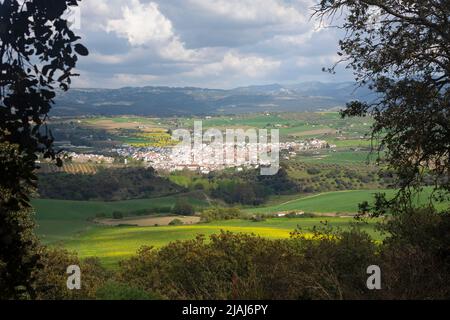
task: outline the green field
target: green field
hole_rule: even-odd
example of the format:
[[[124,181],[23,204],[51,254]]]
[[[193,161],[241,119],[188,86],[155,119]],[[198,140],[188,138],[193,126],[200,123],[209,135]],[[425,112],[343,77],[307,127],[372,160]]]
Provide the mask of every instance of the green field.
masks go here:
[[[284,113],[252,114],[228,116],[216,116],[208,119],[200,118],[179,119],[182,128],[189,128],[193,127],[195,121],[202,121],[203,128],[216,128],[220,129],[231,128],[279,129],[281,138],[289,140],[293,138],[301,139],[310,138],[324,138],[329,139],[332,143],[348,147],[368,146],[370,142],[359,139],[367,133],[371,123],[371,119],[362,119],[358,118],[346,119],[342,119],[337,112],[306,112],[302,113]],[[350,139],[346,142],[335,143],[337,135],[336,131],[340,132],[339,136]]]
[[[103,264],[109,267],[114,267],[118,261],[133,255],[140,246],[147,245],[159,248],[173,241],[191,239],[200,234],[207,236],[218,233],[222,230],[234,232],[251,233],[273,239],[289,238],[291,232],[295,230],[298,226],[307,232],[315,226],[319,226],[323,220],[335,227],[348,228],[355,220],[351,218],[274,218],[261,222],[253,222],[249,220],[241,220],[223,221],[214,223],[185,226],[151,227],[95,227],[71,240],[64,243],[64,247],[77,252],[81,258],[96,256],[100,258]],[[369,224],[364,224],[362,228],[377,239],[382,237],[375,229],[375,221]]]
[[[37,232],[44,242],[48,243],[70,239],[75,234],[80,233],[88,230],[93,227],[92,223],[88,221],[100,213],[104,213],[110,217],[113,211],[120,211],[126,213],[137,210],[159,207],[169,207],[175,204],[177,199],[181,197],[170,196],[170,197],[109,202],[95,201],[76,201],[39,199],[33,200],[33,205],[36,209],[36,220],[38,225]],[[187,200],[193,205],[199,207],[208,205],[203,201],[191,197]]]
[[[159,206],[169,206],[176,202],[175,196],[162,198],[111,202],[44,200],[34,200],[33,204],[37,210],[38,235],[47,243],[54,245],[61,245],[67,249],[76,251],[81,258],[96,256],[107,266],[114,267],[118,261],[133,255],[140,246],[145,245],[160,247],[173,241],[191,239],[198,234],[209,235],[218,233],[222,230],[236,232],[251,233],[270,238],[288,238],[291,232],[299,226],[307,232],[315,226],[319,226],[322,221],[328,221],[332,226],[345,228],[355,221],[352,217],[276,218],[270,218],[261,222],[253,222],[249,220],[239,220],[223,221],[205,224],[178,226],[143,227],[123,226],[117,227],[99,226],[88,221],[100,212],[109,214],[117,210],[125,212]],[[245,213],[252,214],[259,213],[266,214],[280,212],[299,210],[316,213],[340,213],[349,214],[356,213],[358,203],[371,199],[375,192],[385,192],[389,196],[394,195],[394,190],[357,190],[353,191],[331,192],[290,200],[264,207],[244,209]],[[381,239],[381,235],[375,231],[375,219],[368,224],[364,224],[363,228],[376,239]],[[203,201],[193,198],[189,198],[190,202],[198,207],[207,205]],[[425,204],[430,192],[427,188],[420,197],[420,202]]]
[[[32,202],[36,210],[36,218],[38,225],[37,232],[45,243],[68,240],[74,235],[90,230],[94,226],[89,220],[99,213],[104,213],[109,216],[115,211],[120,211],[127,213],[137,210],[158,207],[172,206],[176,201],[178,197],[169,197],[111,202],[91,201],[74,201],[37,199]],[[373,195],[378,192],[384,192],[389,196],[394,195],[394,190],[354,190],[346,191],[331,192],[295,199],[290,196],[291,200],[268,206],[244,209],[245,213],[252,214],[259,213],[266,214],[280,212],[300,210],[312,213],[336,213],[353,214],[358,212],[358,204],[364,201],[373,199]],[[196,207],[204,207],[208,205],[205,201],[190,197],[188,201]],[[431,191],[427,188],[419,198],[421,204],[426,204]],[[435,204],[439,208],[444,208],[446,204]]]
[[[313,155],[308,155],[300,154],[294,159],[305,163],[318,164],[328,164],[351,165],[360,165],[369,163],[373,163],[377,155],[371,154],[367,151],[339,151],[335,152],[327,151],[322,151],[317,154]]]
[[[289,201],[281,204],[265,207],[246,209],[245,211],[249,213],[258,213],[267,214],[279,212],[299,210],[311,213],[339,213],[354,214],[358,212],[358,204],[374,197],[372,195],[383,190],[359,190],[357,191],[342,191],[325,193]],[[388,194],[394,194],[389,189]]]
[[[104,213],[109,216],[115,211],[121,211],[126,213],[137,210],[157,207],[172,206],[176,201],[176,197],[166,197],[161,198],[108,202],[94,201],[74,201],[37,199],[32,202],[37,211],[36,218],[38,225],[37,231],[44,242],[48,243],[70,239],[72,235],[86,231],[94,226],[89,220],[95,217],[99,213]],[[270,213],[282,211],[296,210],[300,210],[317,213],[329,213],[333,212],[352,213],[357,212],[357,207],[358,203],[371,198],[372,194],[377,191],[365,191],[331,192],[305,198],[295,199],[284,203],[266,207],[246,209],[244,211],[250,213]],[[206,202],[193,198],[189,198],[190,202],[197,207],[206,206]]]
[[[172,241],[192,239],[198,234],[210,235],[225,230],[235,232],[251,233],[270,238],[286,238],[299,226],[306,230],[319,225],[325,220],[330,222],[332,226],[347,227],[355,220],[351,218],[324,217],[310,218],[272,218],[262,222],[253,222],[249,220],[236,220],[185,226],[137,227],[128,226],[116,227],[99,226],[88,221],[100,212],[110,215],[115,210],[126,212],[160,206],[169,206],[176,202],[175,196],[162,198],[111,202],[47,200],[34,200],[33,203],[37,211],[36,218],[38,224],[37,233],[45,243],[62,246],[70,250],[74,250],[83,258],[94,256],[98,256],[104,264],[113,267],[120,260],[132,256],[140,246],[145,245],[160,247]],[[327,194],[296,200],[280,205],[257,210],[268,213],[276,208],[287,209],[303,209],[305,202],[314,207],[321,203],[316,209],[311,211],[322,212],[329,211],[327,205],[330,198],[346,198],[339,201],[343,203],[348,202],[348,196],[352,195],[352,201],[358,201],[368,195],[368,192],[343,193]],[[381,237],[374,231],[374,224],[365,226],[367,231],[377,238]],[[197,206],[205,206],[204,202],[194,198],[189,198],[190,202]]]
[[[354,183],[353,189],[370,188],[374,190],[359,190],[328,192],[311,196],[295,195],[272,197],[265,206],[248,208],[243,208],[244,213],[249,215],[294,211],[301,211],[318,214],[333,214],[352,215],[358,212],[358,204],[373,199],[373,195],[378,192],[385,192],[389,196],[393,196],[395,190],[375,190],[378,186],[377,181],[367,184],[358,183],[345,176],[326,178],[326,174],[334,170],[334,165],[366,172],[370,146],[371,142],[363,137],[368,133],[373,120],[366,118],[342,119],[337,112],[318,112],[314,113],[264,113],[228,116],[178,118],[159,119],[142,117],[100,117],[81,121],[90,128],[107,130],[118,142],[137,145],[150,143],[167,144],[167,135],[164,130],[178,128],[192,128],[195,121],[201,120],[204,128],[280,129],[281,141],[296,141],[312,138],[322,139],[336,146],[336,150],[312,150],[298,153],[295,157],[290,156],[288,161],[304,164],[309,168],[315,164],[320,167],[321,175],[308,174],[304,166],[294,166],[290,173],[298,179],[325,181],[325,186],[332,185],[335,178]],[[160,247],[172,241],[192,239],[198,234],[208,236],[224,230],[236,232],[252,233],[273,239],[289,237],[291,232],[299,226],[307,232],[325,220],[329,221],[331,225],[346,228],[356,220],[350,217],[280,218],[270,218],[261,222],[253,222],[249,220],[236,220],[194,225],[149,227],[135,227],[129,226],[113,227],[101,226],[90,222],[97,214],[103,213],[110,217],[113,211],[120,211],[129,214],[137,210],[173,206],[179,197],[187,197],[190,203],[198,208],[209,206],[208,202],[200,197],[183,195],[178,197],[170,197],[110,202],[88,201],[36,200],[32,202],[36,209],[37,232],[44,243],[63,246],[78,253],[81,258],[96,256],[107,266],[114,267],[119,260],[132,256],[141,245]],[[202,184],[205,188],[210,187],[208,179],[184,173],[174,173],[168,176],[170,181],[186,188]],[[375,220],[362,227],[376,239],[380,239],[381,235],[375,231]],[[430,193],[428,188],[420,198],[418,203],[425,204]]]
[[[263,207],[245,209],[244,211],[248,213],[256,213],[267,214],[280,212],[300,210],[311,213],[336,213],[353,214],[358,213],[358,204],[367,201],[371,201],[376,193],[385,193],[388,198],[394,196],[396,190],[349,190],[347,191],[343,191],[329,192],[292,200],[279,204]],[[431,189],[425,189],[417,198],[417,203],[424,205],[428,203],[431,191]],[[448,204],[436,203],[435,205],[438,209],[442,209]]]
[[[99,117],[79,120],[81,124],[93,129],[106,130],[112,136],[112,140],[119,144],[127,144],[135,146],[169,146],[172,142],[167,134],[158,135],[150,132],[154,129],[163,131],[176,128],[192,129],[195,121],[202,121],[203,129],[216,128],[221,130],[230,129],[279,129],[281,141],[295,141],[313,138],[326,140],[330,144],[337,146],[337,152],[333,153],[324,150],[320,151],[318,156],[312,156],[305,152],[300,153],[299,160],[306,162],[349,165],[358,164],[364,165],[367,159],[367,151],[371,144],[370,140],[364,138],[369,131],[373,120],[369,118],[354,118],[342,119],[338,112],[309,112],[293,113],[258,113],[238,115],[203,117],[164,118],[166,119],[155,118],[126,116],[118,117]]]

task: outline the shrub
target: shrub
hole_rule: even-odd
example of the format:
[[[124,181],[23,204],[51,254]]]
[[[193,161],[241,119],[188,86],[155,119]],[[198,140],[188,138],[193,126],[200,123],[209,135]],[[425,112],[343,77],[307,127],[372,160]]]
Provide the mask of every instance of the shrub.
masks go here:
[[[286,215],[287,218],[311,218],[316,217],[316,215],[312,213],[307,213],[299,214],[296,212],[291,212]]]
[[[391,235],[384,242],[381,254],[383,266],[383,281],[388,284],[384,292],[384,297],[388,299],[450,299],[450,212],[439,213],[432,209],[425,208],[416,210],[409,209],[388,219],[386,223],[381,226],[382,230]]]
[[[255,215],[250,218],[251,221],[254,222],[262,222],[266,221],[266,219],[264,215],[260,214],[256,215]]]
[[[179,219],[175,219],[171,221],[170,220],[169,225],[172,226],[182,225],[184,224],[183,221],[182,221]]]
[[[251,235],[226,232],[211,236],[208,243],[200,236],[193,240],[172,243],[158,250],[147,247],[142,248],[137,256],[121,263],[118,279],[149,292],[157,292],[172,299],[333,299],[363,297],[371,297],[366,287],[366,267],[378,261],[374,258],[375,246],[367,234],[355,230],[328,238],[322,242],[319,237],[309,240],[299,237],[288,240],[271,240]]]
[[[375,243],[369,234],[360,229],[365,223],[355,223],[350,229],[336,230],[326,224],[305,234],[300,230],[293,232],[290,239],[272,240],[253,235],[224,232],[210,237],[208,242],[202,235],[192,240],[173,242],[157,250],[150,247],[141,247],[136,256],[121,262],[113,275],[102,268],[97,259],[87,259],[80,261],[75,254],[59,249],[42,248],[40,254],[40,268],[35,270],[33,287],[38,299],[151,299],[233,299],[237,300],[252,299],[274,300],[279,299],[450,299],[450,214],[427,209],[410,210],[389,217],[380,227],[388,236],[380,243]],[[73,264],[80,265],[82,272],[82,289],[70,291],[66,286],[66,267]],[[371,265],[379,265],[382,271],[382,290],[369,291],[366,286],[366,268]],[[263,219],[263,215],[256,215],[255,220]]]
[[[124,216],[122,212],[118,211],[114,211],[112,215],[113,219],[123,219]]]
[[[312,167],[314,168],[309,168],[306,170],[309,175],[316,175],[321,173],[321,170],[318,168]]]
[[[97,289],[96,294],[96,299],[99,300],[160,300],[163,298],[156,294],[147,292],[143,290],[125,284],[110,280],[101,287]]]
[[[194,215],[195,213],[194,207],[188,202],[185,200],[178,200],[175,205],[172,211],[174,214],[181,215],[188,215],[186,216]]]
[[[40,253],[39,268],[35,270],[33,275],[34,281],[33,286],[35,291],[36,299],[41,300],[59,300],[82,299],[95,299],[95,291],[104,284],[109,275],[107,271],[102,267],[98,259],[94,258],[90,258],[80,261],[75,254],[58,248],[52,248],[42,247]],[[66,270],[69,265],[79,265],[82,273],[82,284],[80,290],[67,290],[67,275]]]
[[[241,211],[237,208],[211,208],[203,211],[202,210],[201,217],[201,221],[204,222],[209,222],[213,221],[226,220],[237,219],[242,217],[242,215]]]

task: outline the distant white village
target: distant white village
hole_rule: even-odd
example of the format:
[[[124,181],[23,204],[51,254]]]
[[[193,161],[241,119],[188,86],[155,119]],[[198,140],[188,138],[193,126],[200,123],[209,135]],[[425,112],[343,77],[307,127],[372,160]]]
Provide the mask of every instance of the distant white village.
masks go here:
[[[198,159],[198,150],[191,150],[177,149],[173,147],[136,147],[128,145],[123,145],[118,148],[111,149],[111,153],[115,153],[120,157],[124,159],[124,164],[128,163],[127,159],[131,159],[144,162],[145,165],[150,166],[157,170],[171,172],[176,171],[187,170],[207,174],[210,172],[223,170],[227,168],[234,168],[238,171],[269,165],[270,161],[266,159],[256,159],[260,146],[257,144],[245,143],[240,146],[225,144],[221,153],[219,152],[210,145],[203,145],[203,155],[211,155],[202,159]],[[296,156],[300,152],[323,149],[334,149],[337,145],[331,145],[324,140],[314,139],[307,139],[307,140],[296,142],[281,142],[277,147],[279,151],[285,151],[285,159]],[[65,155],[70,158],[73,163],[85,163],[112,164],[115,158],[101,155],[70,152]],[[271,147],[269,144],[268,149],[269,154]]]
[[[106,164],[111,164],[114,162],[114,158],[101,155],[93,154],[87,154],[81,153],[69,152],[64,155],[69,159],[71,159],[72,162],[77,163],[87,163]]]

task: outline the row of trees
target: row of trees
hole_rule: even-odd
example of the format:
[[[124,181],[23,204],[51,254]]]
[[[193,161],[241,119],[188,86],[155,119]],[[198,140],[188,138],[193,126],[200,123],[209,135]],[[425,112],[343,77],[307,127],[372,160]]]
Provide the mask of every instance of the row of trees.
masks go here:
[[[93,175],[79,174],[51,173],[41,173],[39,176],[38,191],[41,198],[76,200],[105,200],[103,201],[143,198],[168,195],[188,191],[188,189],[180,186],[163,177],[157,175],[153,168],[123,168],[109,169],[103,168]],[[233,173],[222,173],[212,174],[208,180],[212,187],[208,190],[199,188],[213,197],[232,203],[255,205],[264,203],[270,194],[294,193],[300,190],[296,184],[290,180],[285,170],[281,169],[275,176],[261,177],[256,170],[250,170],[240,175]],[[194,190],[198,189],[196,184]]]
[[[258,170],[249,170],[239,174],[233,173],[219,173],[209,178],[214,181],[216,186],[211,190],[211,196],[224,200],[227,204],[259,205],[264,203],[270,195],[290,194],[298,192],[300,188],[288,175],[286,170],[282,166],[276,175],[270,176],[264,176],[260,175]]]
[[[92,175],[80,174],[55,173],[49,174],[40,174],[38,186],[39,195],[43,198],[73,200],[102,200],[106,201],[117,200],[122,200],[163,196],[178,193],[185,190],[183,188],[171,182],[167,179],[158,176],[152,168],[125,168],[107,169],[105,168]]]
[[[112,216],[113,219],[122,219],[126,216],[138,216],[160,214],[171,214],[187,216],[191,216],[195,215],[196,211],[195,207],[191,204],[190,204],[188,200],[184,199],[178,199],[174,206],[162,207],[157,207],[146,209],[131,211],[127,213],[120,211],[113,211]],[[96,214],[96,218],[105,218],[107,215],[103,213]]]

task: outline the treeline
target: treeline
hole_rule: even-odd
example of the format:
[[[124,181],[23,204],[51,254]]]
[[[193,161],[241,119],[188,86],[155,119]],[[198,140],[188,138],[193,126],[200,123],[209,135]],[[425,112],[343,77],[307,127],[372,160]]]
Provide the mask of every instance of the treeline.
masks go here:
[[[300,162],[292,161],[286,164],[286,168],[289,174],[299,187],[301,192],[306,193],[317,193],[324,192],[345,190],[386,188],[391,187],[394,183],[394,175],[390,172],[380,172],[379,168],[357,164],[351,166],[347,165],[329,164],[308,164]]]
[[[173,206],[166,206],[154,207],[146,209],[133,210],[128,212],[119,211],[117,210],[112,212],[111,217],[114,219],[122,219],[128,216],[142,216],[162,214],[170,214],[186,216],[193,216],[196,212],[196,208],[185,199],[178,199]],[[109,216],[104,213],[97,213],[95,217],[98,218],[105,218]]]
[[[289,177],[283,168],[274,176],[261,176],[258,170],[248,170],[241,173],[231,172],[217,172],[201,178],[193,187],[185,187],[172,181],[168,177],[158,176],[153,168],[103,168],[93,175],[58,173],[39,173],[38,193],[41,198],[72,200],[102,200],[106,201],[144,198],[169,195],[192,190],[204,192],[214,198],[219,199],[229,204],[256,205],[264,203],[270,195],[299,193],[299,187]],[[187,173],[181,173],[182,179],[194,179]]]
[[[210,192],[213,197],[221,199],[230,204],[257,205],[264,204],[270,195],[291,194],[299,192],[299,188],[297,184],[292,181],[284,168],[280,168],[277,174],[270,176],[261,176],[259,170],[250,170],[239,173],[219,173],[209,178],[215,181],[215,185]]]
[[[390,218],[381,227],[389,236],[379,245],[356,225],[350,230],[334,230],[326,226],[307,237],[300,232],[293,232],[291,239],[272,240],[244,234],[223,233],[211,236],[208,242],[202,235],[192,240],[174,242],[160,249],[142,247],[134,257],[121,262],[118,269],[108,272],[102,268],[97,259],[88,259],[81,261],[74,255],[58,249],[44,249],[41,258],[42,268],[36,269],[34,286],[38,299],[212,299],[261,299],[265,300],[292,299],[450,299],[450,213],[439,214],[431,210],[424,209],[407,212]],[[83,276],[82,290],[67,290],[65,267],[73,264],[80,265]],[[379,266],[381,270],[381,290],[368,290],[367,285],[367,268],[373,265]]]
[[[38,191],[41,198],[72,200],[101,200],[105,201],[122,200],[163,196],[182,192],[184,189],[165,178],[158,176],[153,168],[128,168],[106,169],[101,169],[94,175],[73,174],[61,173],[39,174]]]
[[[385,187],[392,186],[394,178],[393,174],[389,172],[380,173],[359,167],[352,168],[334,165],[312,165],[298,163],[282,166],[276,175],[270,176],[260,175],[260,170],[246,170],[239,172],[228,170],[202,175],[195,174],[191,172],[179,172],[168,177],[158,176],[152,168],[145,169],[136,167],[111,169],[104,168],[92,175],[57,173],[39,173],[39,195],[43,198],[73,200],[123,200],[161,196],[189,191],[201,191],[216,199],[221,200],[230,205],[260,205],[266,202],[270,196],[277,195],[303,193],[312,193],[339,190]]]
[[[239,208],[226,208],[216,207],[214,208],[209,208],[202,211],[200,215],[201,219],[201,222],[208,223],[208,222],[225,220],[229,220],[243,218],[244,216],[240,210]]]
[[[237,204],[246,205],[260,205],[267,201],[271,195],[279,195],[303,193],[307,194],[314,193],[344,190],[371,189],[394,187],[395,175],[390,171],[379,172],[376,168],[359,165],[349,166],[330,164],[309,164],[293,161],[288,163],[283,162],[277,174],[272,176],[262,176],[258,169],[245,170],[240,172],[232,170],[226,170],[219,172],[213,172],[207,175],[200,175],[185,171],[170,174],[170,179],[176,183],[192,191],[197,190],[202,190],[213,198],[220,199],[231,205]]]

